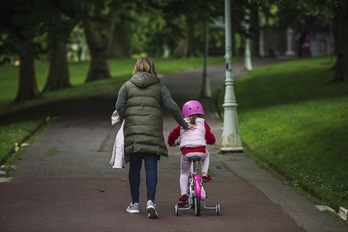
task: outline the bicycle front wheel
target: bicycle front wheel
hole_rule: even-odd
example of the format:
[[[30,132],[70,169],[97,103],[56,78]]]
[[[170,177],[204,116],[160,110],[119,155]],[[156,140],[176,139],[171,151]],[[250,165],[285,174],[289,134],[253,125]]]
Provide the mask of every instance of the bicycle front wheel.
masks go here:
[[[195,209],[194,207],[195,211],[195,214],[196,216],[200,216],[201,214],[201,198],[199,197],[195,197],[194,200]]]

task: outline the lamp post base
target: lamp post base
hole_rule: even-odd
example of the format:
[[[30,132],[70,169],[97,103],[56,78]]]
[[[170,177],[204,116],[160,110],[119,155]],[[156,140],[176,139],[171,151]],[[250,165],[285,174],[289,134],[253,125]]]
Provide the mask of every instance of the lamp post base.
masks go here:
[[[220,149],[221,153],[236,153],[243,152],[243,147],[221,147]]]

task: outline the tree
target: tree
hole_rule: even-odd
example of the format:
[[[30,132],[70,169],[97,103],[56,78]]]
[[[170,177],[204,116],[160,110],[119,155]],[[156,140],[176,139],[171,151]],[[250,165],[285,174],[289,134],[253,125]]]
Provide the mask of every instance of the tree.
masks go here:
[[[108,58],[130,58],[130,43],[129,39],[130,35],[130,25],[129,21],[124,20],[123,22],[123,20],[118,22],[114,25],[114,28],[112,38],[109,44],[108,51]]]
[[[46,23],[47,32],[48,54],[48,59],[50,64],[49,69],[48,76],[45,84],[44,91],[58,90],[64,88],[71,86],[70,81],[69,69],[67,57],[67,48],[68,40],[73,29],[78,24],[80,20],[81,10],[81,5],[78,1],[70,0],[69,1],[65,0],[66,1],[57,1],[52,3],[50,11],[54,18]]]
[[[18,92],[14,103],[18,103],[39,97],[40,95],[37,87],[34,66],[36,58],[45,51],[42,46],[48,42],[50,66],[48,78],[44,90],[46,91],[63,88],[69,86],[69,76],[67,60],[66,44],[71,30],[76,25],[77,21],[70,18],[63,14],[61,10],[64,9],[68,11],[76,6],[75,2],[71,1],[29,0],[30,1],[18,0],[11,1],[5,0],[0,3],[1,19],[0,24],[8,36],[7,41],[12,41],[13,47],[11,52],[18,54],[20,63],[19,80]]]
[[[176,1],[154,0],[149,0],[153,6],[157,11],[161,12],[160,16],[163,16],[164,23],[159,26],[163,29],[158,32],[151,42],[158,45],[158,43],[162,38],[162,46],[164,43],[173,57],[192,57],[204,53],[204,32],[205,10],[206,8],[210,17],[209,22],[210,24],[212,18],[216,18],[218,15],[223,17],[223,2],[217,1],[204,1],[196,0],[190,1],[180,0]]]
[[[172,53],[173,49],[173,44],[175,44],[178,38],[179,31],[173,28],[164,18],[164,14],[161,9],[157,9],[150,7],[152,5],[146,5],[146,9],[137,9],[131,14],[135,15],[130,22],[130,48],[132,54],[146,54],[153,57],[162,57],[165,53],[167,57]],[[177,19],[173,19],[172,21],[177,21]]]
[[[0,25],[3,30],[7,32],[8,35],[13,42],[15,51],[19,56],[20,67],[19,68],[19,82],[17,95],[13,103],[19,103],[31,99],[38,98],[40,95],[36,81],[34,65],[37,51],[39,46],[35,41],[35,37],[42,28],[41,17],[45,17],[37,10],[44,11],[44,4],[40,4],[39,1],[32,0],[28,1],[22,0],[4,0],[0,2]]]
[[[64,88],[71,86],[67,56],[67,45],[69,36],[73,28],[76,24],[76,20],[70,20],[72,21],[67,21],[63,23],[64,27],[64,31],[56,33],[52,30],[48,32],[48,59],[50,64],[49,69],[48,75],[44,89],[45,93],[47,91],[56,90]]]
[[[107,55],[108,51],[109,43],[112,37],[112,35],[115,19],[117,12],[117,7],[123,0],[106,0],[104,1],[92,1],[90,8],[88,12],[88,17],[83,18],[83,25],[85,32],[86,39],[88,44],[91,56],[91,61],[86,81],[87,82],[103,79],[107,79],[111,78],[107,61]]]
[[[27,100],[38,98],[40,95],[37,85],[34,66],[36,53],[34,48],[37,46],[34,42],[34,37],[33,33],[28,33],[24,36],[19,37],[15,40],[16,42],[16,48],[18,49],[19,53],[20,70],[19,71],[19,83],[18,88],[17,95],[13,103],[20,103]]]
[[[134,18],[138,15],[135,14],[137,7],[138,9],[136,0],[131,2],[127,1],[123,1],[118,3],[117,10],[117,16],[115,20],[110,42],[108,48],[108,58],[130,58],[131,56],[130,40],[131,34],[131,25],[132,21],[134,22],[133,18]]]
[[[167,8],[171,8],[171,11],[167,10],[165,12],[170,12],[170,14],[166,14],[166,21],[170,21],[176,17],[179,19],[181,18],[177,25],[180,29],[181,34],[179,33],[180,36],[179,41],[173,52],[173,57],[193,57],[204,53],[205,42],[204,40],[206,27],[205,23],[206,19],[209,26],[212,18],[216,18],[218,15],[223,17],[223,7],[222,3],[209,1],[198,1],[183,1],[179,4],[176,2],[171,1]]]

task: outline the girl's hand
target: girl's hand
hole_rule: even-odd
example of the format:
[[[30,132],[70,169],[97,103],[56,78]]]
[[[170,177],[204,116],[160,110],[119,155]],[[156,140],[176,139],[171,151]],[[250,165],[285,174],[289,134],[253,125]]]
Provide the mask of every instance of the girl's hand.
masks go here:
[[[173,146],[177,146],[180,145],[181,138],[180,137],[178,138],[177,139],[175,142]]]

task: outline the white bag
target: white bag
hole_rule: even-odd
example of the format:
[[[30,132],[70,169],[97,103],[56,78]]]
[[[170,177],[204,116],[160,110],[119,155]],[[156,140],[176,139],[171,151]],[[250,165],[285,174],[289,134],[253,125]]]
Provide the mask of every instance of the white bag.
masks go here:
[[[120,122],[120,118],[118,113],[117,110],[115,110],[112,115],[111,118],[111,124],[114,125],[115,125],[115,124]]]
[[[123,121],[119,130],[116,136],[113,148],[112,155],[110,162],[110,163],[112,166],[112,168],[125,168],[124,148],[124,132],[123,134],[124,121]],[[112,125],[114,125],[119,122],[120,122],[119,116],[116,110],[115,110],[112,115],[111,120],[112,118]]]

